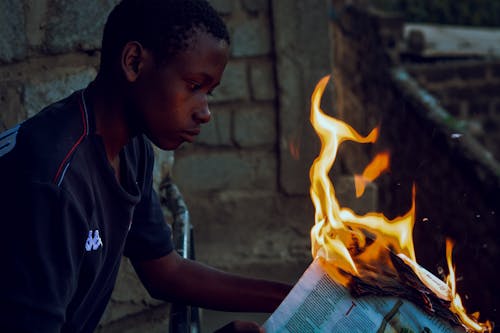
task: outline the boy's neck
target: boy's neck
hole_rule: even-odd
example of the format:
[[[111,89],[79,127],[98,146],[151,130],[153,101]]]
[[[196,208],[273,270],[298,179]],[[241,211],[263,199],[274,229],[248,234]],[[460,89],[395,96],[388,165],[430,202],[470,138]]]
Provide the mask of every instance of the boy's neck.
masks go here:
[[[110,82],[98,75],[96,79],[92,82],[87,90],[89,102],[94,110],[96,129],[96,133],[102,137],[104,144],[108,160],[112,166],[116,165],[119,158],[119,153],[132,137],[132,131],[126,117],[125,108],[125,93],[117,85]]]

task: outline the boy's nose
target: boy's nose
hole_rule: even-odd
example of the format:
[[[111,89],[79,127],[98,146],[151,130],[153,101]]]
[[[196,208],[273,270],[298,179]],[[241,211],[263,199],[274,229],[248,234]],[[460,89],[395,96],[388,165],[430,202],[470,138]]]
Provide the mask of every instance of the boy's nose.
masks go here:
[[[195,112],[194,115],[195,120],[199,123],[206,123],[210,121],[211,117],[211,113],[208,106],[208,103],[205,102],[204,105]]]
[[[212,115],[208,106],[208,103],[207,96],[203,96],[203,100],[200,100],[200,104],[198,109],[196,111],[193,116],[194,117],[196,122],[201,124],[209,122]]]

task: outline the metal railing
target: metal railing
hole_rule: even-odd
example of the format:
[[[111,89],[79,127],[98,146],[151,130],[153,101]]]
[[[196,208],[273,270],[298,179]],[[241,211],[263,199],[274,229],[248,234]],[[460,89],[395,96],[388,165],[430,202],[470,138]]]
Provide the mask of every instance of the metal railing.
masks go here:
[[[160,194],[161,202],[171,213],[173,217],[172,230],[173,240],[175,249],[183,258],[190,259],[195,259],[194,243],[193,238],[193,227],[190,222],[188,209],[180,192],[176,185],[172,183],[171,177],[167,177],[160,186]],[[185,304],[177,303],[173,303],[170,310],[169,333],[200,333],[200,322],[199,309]]]

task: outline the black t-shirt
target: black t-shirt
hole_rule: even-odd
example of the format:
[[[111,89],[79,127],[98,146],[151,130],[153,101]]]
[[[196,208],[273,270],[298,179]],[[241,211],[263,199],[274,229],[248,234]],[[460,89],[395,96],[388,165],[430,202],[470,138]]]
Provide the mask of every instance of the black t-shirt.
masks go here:
[[[98,324],[114,286],[122,254],[136,261],[158,258],[172,252],[171,233],[163,218],[158,198],[152,187],[153,152],[150,143],[141,135],[132,139],[120,153],[121,177],[119,183],[107,159],[102,138],[95,133],[94,115],[85,101],[83,91],[78,91],[65,99],[48,107],[13,129],[0,134],[0,224],[1,228],[0,251],[1,276],[0,291],[0,331],[17,332],[92,332]]]

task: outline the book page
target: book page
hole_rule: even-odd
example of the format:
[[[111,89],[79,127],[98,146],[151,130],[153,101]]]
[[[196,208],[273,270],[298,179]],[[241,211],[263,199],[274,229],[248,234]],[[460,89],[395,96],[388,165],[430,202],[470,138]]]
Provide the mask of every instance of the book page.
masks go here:
[[[316,259],[309,267],[282,303],[263,325],[266,333],[293,333],[342,332],[413,333],[453,333],[466,332],[462,327],[453,327],[447,322],[437,317],[433,317],[424,312],[410,302],[399,298],[370,296],[355,298],[351,296],[347,288],[333,281]]]

